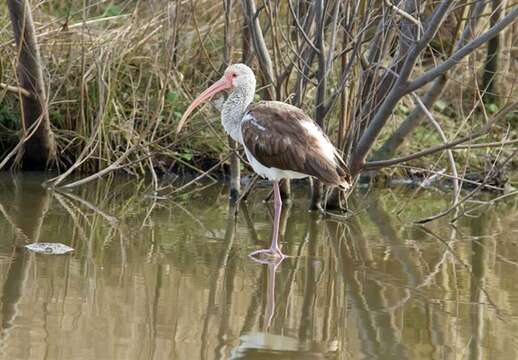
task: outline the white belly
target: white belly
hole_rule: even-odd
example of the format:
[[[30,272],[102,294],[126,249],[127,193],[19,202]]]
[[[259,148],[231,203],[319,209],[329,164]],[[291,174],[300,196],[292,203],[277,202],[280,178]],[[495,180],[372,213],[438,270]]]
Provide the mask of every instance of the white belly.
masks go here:
[[[272,167],[267,167],[260,163],[248,150],[243,144],[247,158],[254,171],[259,175],[272,181],[279,181],[282,179],[298,179],[308,177],[309,175],[293,171],[288,170],[284,170]]]

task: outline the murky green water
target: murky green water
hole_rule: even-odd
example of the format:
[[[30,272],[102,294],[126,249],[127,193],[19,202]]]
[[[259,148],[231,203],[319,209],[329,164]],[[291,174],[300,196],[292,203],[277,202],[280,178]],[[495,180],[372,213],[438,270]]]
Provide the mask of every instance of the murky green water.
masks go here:
[[[216,184],[185,199],[175,198],[156,200],[146,194],[145,186],[122,179],[85,186],[69,194],[47,192],[40,187],[41,178],[26,175],[15,181],[4,175],[0,181],[0,256],[1,312],[0,355],[2,359],[365,359],[517,359],[518,351],[518,205],[510,200],[492,208],[482,207],[452,226],[445,220],[418,227],[412,221],[434,214],[448,205],[450,197],[435,190],[385,189],[356,195],[350,205],[359,213],[346,221],[309,214],[303,195],[282,215],[282,251],[293,256],[276,267],[253,263],[246,254],[269,244],[271,228],[271,206],[261,202],[270,189],[259,189],[247,206],[241,206],[235,218],[229,210],[224,189]],[[77,249],[71,255],[50,256],[28,253],[22,245],[35,241],[64,243]]]

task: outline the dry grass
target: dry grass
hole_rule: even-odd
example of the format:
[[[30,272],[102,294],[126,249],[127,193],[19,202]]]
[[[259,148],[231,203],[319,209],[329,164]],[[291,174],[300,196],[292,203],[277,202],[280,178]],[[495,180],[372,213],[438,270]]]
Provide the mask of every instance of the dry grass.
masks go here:
[[[192,96],[222,73],[224,10],[219,0],[166,2],[100,1],[83,9],[80,2],[43,0],[33,9],[44,65],[50,99],[48,106],[58,147],[58,155],[54,166],[66,172],[60,182],[70,173],[121,170],[137,176],[164,171],[176,171],[180,168],[201,172],[226,157],[229,149],[214,112],[204,110],[188,131],[179,137],[174,136],[176,122]],[[484,54],[480,49],[451,74],[451,84],[434,110],[450,139],[467,134],[484,121],[486,114],[475,89]],[[282,5],[277,8],[267,7],[261,16],[263,24],[274,21],[265,38],[271,50],[276,75],[291,64],[296,64],[273,95],[283,100],[294,99],[293,85],[299,72],[300,58],[296,52],[298,44],[293,42],[288,33],[293,25],[286,23],[288,8]],[[338,131],[365,99],[360,99],[361,64],[359,60],[352,69],[343,104],[337,102],[326,118],[328,131],[334,140],[339,139]],[[7,13],[2,3],[0,19],[0,83],[15,85],[15,53]],[[0,143],[6,152],[15,143],[18,135],[18,100],[11,94],[3,91],[0,95]],[[505,33],[502,72],[499,77],[502,102],[507,104],[513,96],[516,80],[512,75],[516,70],[516,59],[510,50],[516,48],[516,25]],[[448,39],[457,24],[452,16],[414,71],[418,74],[440,59],[438,51],[453,46]],[[232,11],[231,25],[232,61],[240,61],[242,57],[242,15],[240,3],[236,2]],[[419,127],[415,140],[408,143],[405,152],[417,150],[440,141],[428,125]],[[380,144],[413,107],[411,97],[406,97],[400,103],[393,118],[378,140]],[[328,93],[337,88],[340,75],[340,58],[336,54],[327,74]],[[487,141],[513,138],[517,133],[510,117]],[[316,87],[311,81],[303,93],[301,106],[313,115]],[[461,155],[469,164],[473,158],[480,159],[482,150]],[[368,33],[361,50],[368,50]],[[340,116],[340,105],[345,107],[345,117]],[[336,48],[344,51],[345,44]],[[361,24],[360,18],[354,30]]]

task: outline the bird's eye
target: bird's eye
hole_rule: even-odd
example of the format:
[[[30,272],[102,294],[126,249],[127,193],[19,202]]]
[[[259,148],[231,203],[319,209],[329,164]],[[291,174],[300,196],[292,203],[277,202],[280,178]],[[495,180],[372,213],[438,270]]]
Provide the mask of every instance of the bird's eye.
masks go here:
[[[235,74],[234,72],[232,75],[233,78],[236,78],[237,76],[236,72]]]

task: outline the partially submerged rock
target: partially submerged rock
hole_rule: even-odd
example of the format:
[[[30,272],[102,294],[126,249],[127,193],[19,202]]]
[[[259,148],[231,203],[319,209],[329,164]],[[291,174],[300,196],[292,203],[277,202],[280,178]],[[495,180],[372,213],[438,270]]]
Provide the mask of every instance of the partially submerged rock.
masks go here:
[[[33,243],[24,246],[28,249],[33,252],[44,254],[53,255],[60,255],[68,253],[74,251],[74,249],[66,245],[59,243]]]

